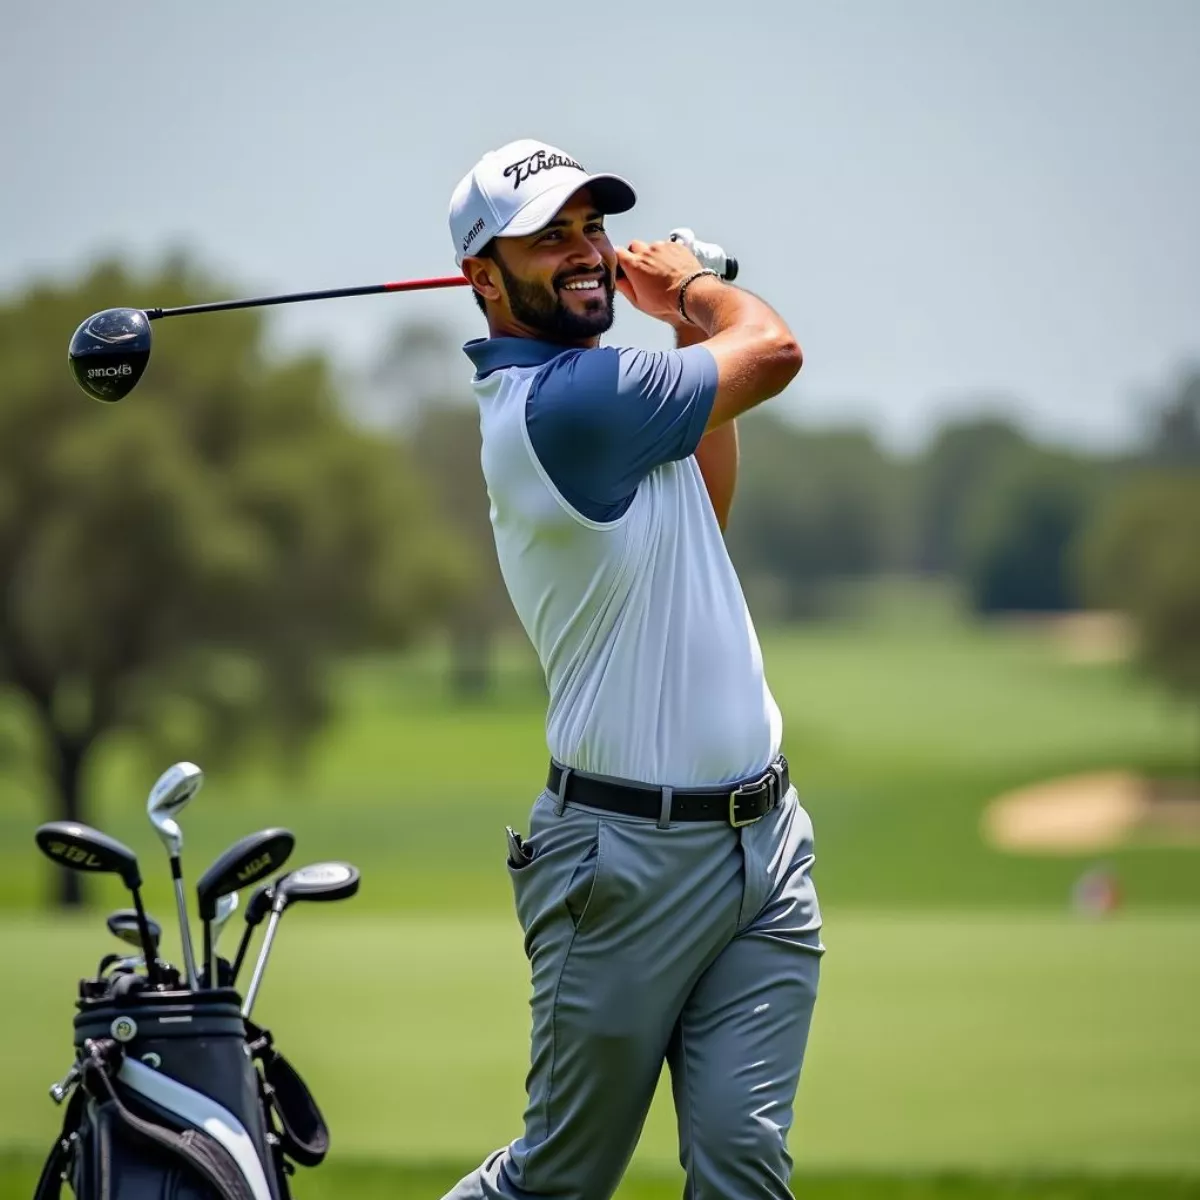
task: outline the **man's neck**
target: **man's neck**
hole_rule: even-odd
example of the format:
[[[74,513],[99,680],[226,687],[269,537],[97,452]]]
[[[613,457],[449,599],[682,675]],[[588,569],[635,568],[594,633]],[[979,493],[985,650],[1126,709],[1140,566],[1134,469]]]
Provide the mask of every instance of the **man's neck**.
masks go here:
[[[500,316],[488,317],[488,338],[511,337],[530,339],[570,348],[588,349],[597,347],[600,342],[600,334],[577,338],[566,338],[559,335],[554,335],[525,324],[511,317]]]

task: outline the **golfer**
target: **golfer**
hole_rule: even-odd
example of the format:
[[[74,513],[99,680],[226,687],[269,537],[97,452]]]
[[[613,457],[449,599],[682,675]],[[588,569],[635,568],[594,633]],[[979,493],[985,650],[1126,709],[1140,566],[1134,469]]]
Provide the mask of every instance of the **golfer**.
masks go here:
[[[669,1066],[689,1200],[789,1198],[788,1134],[818,986],[822,924],[812,878],[813,834],[781,752],[781,717],[766,681],[754,626],[722,537],[739,466],[734,418],[783,390],[801,368],[801,351],[785,323],[765,302],[724,282],[681,241],[611,243],[605,219],[633,208],[635,192],[622,177],[589,173],[567,153],[539,141],[521,140],[485,155],[454,190],[448,219],[457,257],[486,318],[489,336],[467,343],[481,419],[482,457],[498,559],[513,605],[541,661],[548,689],[548,773],[525,837],[508,830],[506,858],[532,976],[532,1038],[523,1133],[451,1189],[453,1200],[528,1196],[602,1200],[614,1194],[634,1150],[665,1061]],[[637,309],[675,329],[676,349],[657,351],[599,344],[612,322],[615,290]]]

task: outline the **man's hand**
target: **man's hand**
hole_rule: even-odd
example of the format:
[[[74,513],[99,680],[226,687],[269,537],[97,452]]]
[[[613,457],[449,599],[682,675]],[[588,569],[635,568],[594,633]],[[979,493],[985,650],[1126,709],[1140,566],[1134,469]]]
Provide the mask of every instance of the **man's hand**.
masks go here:
[[[635,308],[676,328],[681,322],[678,305],[679,289],[687,278],[703,268],[694,253],[681,242],[661,241],[650,243],[634,240],[627,249],[617,248],[618,261],[624,275],[618,278],[616,287]]]

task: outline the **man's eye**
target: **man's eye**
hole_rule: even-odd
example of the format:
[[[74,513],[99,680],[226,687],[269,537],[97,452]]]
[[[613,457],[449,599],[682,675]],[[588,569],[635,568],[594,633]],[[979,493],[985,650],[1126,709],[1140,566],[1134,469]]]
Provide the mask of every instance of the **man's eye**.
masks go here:
[[[604,225],[596,223],[589,226],[587,230],[589,233],[603,235],[605,231]]]
[[[541,240],[542,242],[546,242],[560,239],[561,235],[559,230],[553,230],[546,233]]]

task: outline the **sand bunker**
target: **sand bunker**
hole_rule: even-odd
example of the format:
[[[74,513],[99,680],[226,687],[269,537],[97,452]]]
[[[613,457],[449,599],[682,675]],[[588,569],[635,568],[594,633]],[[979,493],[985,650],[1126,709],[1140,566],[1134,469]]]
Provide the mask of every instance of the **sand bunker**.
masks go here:
[[[1128,772],[1112,771],[1094,773],[1047,781],[1001,796],[986,808],[982,822],[984,836],[991,844],[1005,851],[1070,855],[1109,850],[1125,846],[1200,846],[1200,786],[1182,781],[1152,781]]]

